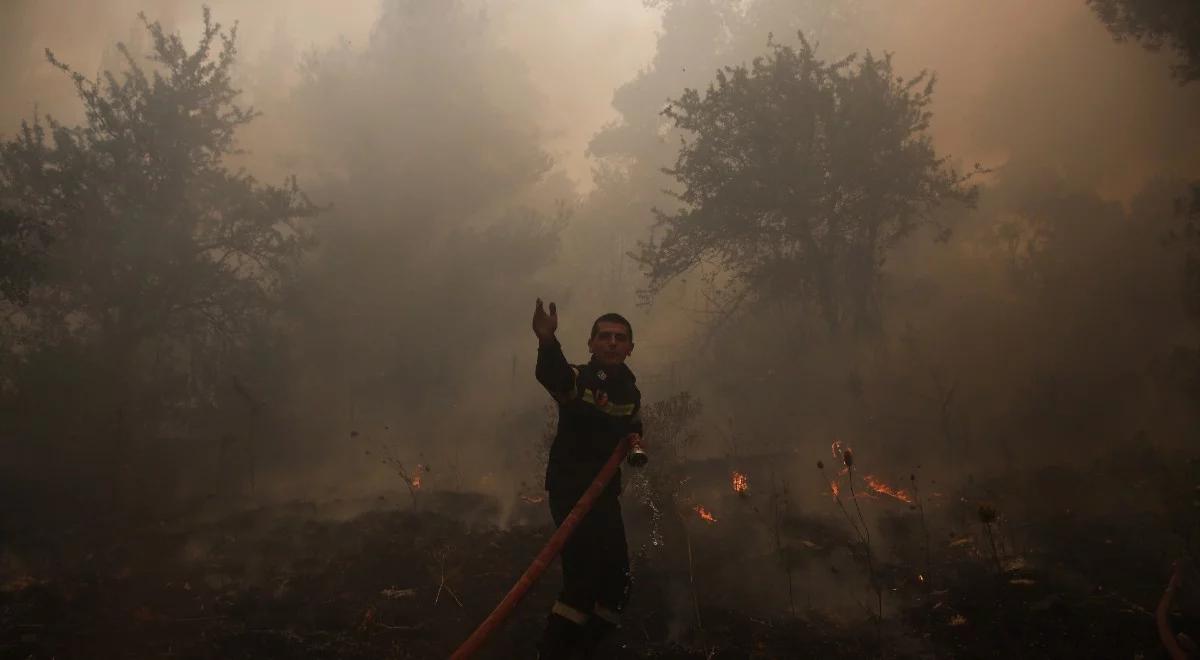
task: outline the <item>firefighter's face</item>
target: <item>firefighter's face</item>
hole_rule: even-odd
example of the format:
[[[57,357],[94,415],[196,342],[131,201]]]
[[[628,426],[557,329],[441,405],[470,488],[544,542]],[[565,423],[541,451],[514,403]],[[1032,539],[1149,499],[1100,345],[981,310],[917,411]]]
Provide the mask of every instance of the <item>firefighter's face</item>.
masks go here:
[[[634,345],[630,338],[628,329],[623,323],[607,321],[602,321],[598,323],[595,335],[588,342],[589,351],[603,364],[614,365],[623,363],[633,350]]]

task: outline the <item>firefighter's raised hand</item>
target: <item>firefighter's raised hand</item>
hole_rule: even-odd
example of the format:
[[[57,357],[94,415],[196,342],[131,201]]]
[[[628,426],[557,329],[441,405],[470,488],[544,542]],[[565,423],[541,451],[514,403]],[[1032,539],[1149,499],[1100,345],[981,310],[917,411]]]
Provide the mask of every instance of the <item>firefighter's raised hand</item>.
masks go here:
[[[554,339],[558,324],[556,305],[553,301],[549,305],[549,313],[547,314],[543,307],[543,301],[538,297],[532,321],[532,328],[539,341],[545,342]]]

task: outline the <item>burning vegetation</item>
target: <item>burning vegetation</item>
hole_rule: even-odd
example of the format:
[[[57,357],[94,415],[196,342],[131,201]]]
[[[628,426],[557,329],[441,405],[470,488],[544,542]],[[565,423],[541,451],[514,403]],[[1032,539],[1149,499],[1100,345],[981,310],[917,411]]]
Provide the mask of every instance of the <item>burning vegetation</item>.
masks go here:
[[[716,518],[702,505],[695,505],[693,509],[699,518],[710,524],[717,522]]]
[[[1064,488],[1054,510],[1015,507],[1011,495],[1046,482],[1036,473],[1005,488],[1003,482],[945,484],[956,496],[923,503],[913,473],[910,488],[881,490],[878,479],[866,499],[816,497],[830,479],[820,476],[811,499],[800,498],[778,478],[745,495],[731,488],[733,474],[769,473],[784,464],[774,457],[743,469],[706,472],[703,463],[682,462],[687,488],[700,493],[706,484],[725,496],[683,508],[678,528],[633,497],[627,500],[637,594],[627,615],[647,628],[625,629],[620,640],[639,657],[706,657],[708,643],[734,654],[750,650],[786,658],[800,641],[822,658],[922,657],[898,651],[899,641],[923,632],[922,653],[975,658],[989,648],[1004,657],[1107,657],[1158,648],[1149,615],[1166,582],[1136,572],[1106,573],[1110,565],[1135,566],[1167,548],[1154,542],[1135,516],[1114,524],[1088,517],[1086,488]],[[270,643],[300,658],[337,644],[336,658],[372,658],[400,643],[415,657],[443,657],[495,604],[546,539],[545,521],[506,527],[466,525],[476,504],[434,490],[419,510],[396,511],[395,501],[364,503],[371,511],[347,519],[307,502],[228,515],[197,534],[155,524],[139,528],[125,543],[105,545],[100,527],[88,530],[90,540],[50,564],[27,554],[21,568],[8,563],[0,594],[0,643],[27,656],[39,649],[65,649],[73,638],[95,650],[102,642],[58,620],[66,593],[73,597],[72,617],[106,618],[142,656],[172,648],[199,657],[214,657],[252,643]],[[508,625],[513,635],[493,641],[493,653],[522,655],[556,593],[553,585],[538,586]],[[858,451],[839,479],[848,494],[853,469],[873,463],[872,456]],[[693,632],[681,638],[670,638],[671,606]],[[1059,473],[1053,479],[1080,485],[1111,475]],[[1186,629],[1197,620],[1166,610],[1166,626]],[[754,642],[702,637],[716,630],[740,631]],[[123,585],[119,594],[85,577],[96,572]],[[636,543],[655,524],[660,535],[656,543]],[[1025,524],[1021,537],[1012,532],[1014,517]],[[263,563],[252,576],[245,572],[250,560]],[[686,602],[673,602],[671,594],[686,594]],[[1078,584],[1087,575],[1097,587]]]
[[[868,474],[863,476],[863,480],[870,489],[875,492],[909,504],[914,502],[913,497],[906,491],[902,489],[898,489],[891,486],[871,475]]]
[[[735,470],[731,474],[731,486],[734,492],[740,495],[744,495],[748,494],[749,482],[747,476],[743,473]]]

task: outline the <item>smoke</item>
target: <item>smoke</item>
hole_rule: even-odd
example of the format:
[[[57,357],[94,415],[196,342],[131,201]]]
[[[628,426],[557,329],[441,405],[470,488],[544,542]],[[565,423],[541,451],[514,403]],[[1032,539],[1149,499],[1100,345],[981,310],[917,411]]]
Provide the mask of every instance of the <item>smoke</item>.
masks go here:
[[[1182,87],[1169,76],[1170,54],[1149,52],[1127,43],[1117,43],[1083,3],[1009,2],[977,7],[951,2],[925,1],[914,4],[889,6],[891,10],[870,17],[860,47],[894,52],[900,70],[930,69],[939,77],[934,126],[935,138],[944,151],[965,163],[980,162],[992,168],[1011,162],[1043,168],[1072,183],[1098,191],[1106,199],[1130,200],[1147,182],[1164,172],[1185,177],[1200,175],[1200,136],[1186,128],[1200,110],[1200,88]]]
[[[1115,42],[1083,3],[1010,2],[969,5],[949,0],[873,4],[790,0],[641,2],[630,0],[418,2],[275,0],[251,3],[209,2],[216,20],[240,26],[239,80],[246,101],[264,114],[239,136],[246,151],[236,162],[270,183],[294,173],[315,202],[331,206],[317,224],[322,243],[291,302],[296,320],[287,370],[256,385],[286,391],[278,415],[305,440],[283,439],[274,450],[288,466],[320,461],[327,481],[346,481],[346,474],[391,478],[346,438],[369,427],[436,465],[456,465],[455,487],[469,487],[498,466],[514,466],[514,447],[541,433],[542,394],[533,382],[527,310],[536,294],[559,302],[568,357],[580,362],[585,330],[596,315],[611,309],[628,314],[639,331],[634,362],[650,399],[692,387],[712,402],[713,419],[732,420],[745,434],[814,451],[842,432],[893,447],[895,438],[972,436],[980,447],[994,438],[978,431],[1020,413],[1008,431],[1017,434],[1046,400],[1063,401],[1102,377],[1120,406],[1108,409],[1125,434],[1152,416],[1141,402],[1164,400],[1146,375],[1164,347],[1188,341],[1193,330],[1174,301],[1176,254],[1157,242],[1171,227],[1170,199],[1200,172],[1200,86],[1182,87],[1168,75],[1170,56]],[[706,87],[719,67],[743,63],[766,52],[768,39],[790,44],[799,30],[830,60],[858,51],[891,52],[902,75],[931,70],[937,77],[932,135],[940,152],[965,169],[977,162],[990,169],[977,212],[952,211],[956,234],[946,246],[918,236],[888,262],[888,346],[833,339],[785,314],[761,313],[716,335],[702,354],[694,340],[708,329],[700,278],[678,283],[648,308],[634,308],[641,277],[625,254],[646,237],[678,141],[657,112],[686,87]],[[72,124],[80,112],[69,80],[44,60],[45,47],[85,74],[121,66],[112,44],[122,40],[145,52],[138,10],[189,38],[200,30],[200,6],[182,0],[91,2],[14,0],[0,8],[4,37],[0,61],[0,133],[9,134],[36,110]],[[1098,405],[1095,398],[1080,397],[1080,412]],[[949,411],[937,401],[955,392]]]
[[[630,317],[638,339],[631,363],[648,404],[688,390],[704,404],[696,445],[680,453],[681,474],[706,457],[716,477],[687,486],[721,521],[694,537],[714,547],[731,528],[747,561],[712,557],[709,571],[734,573],[748,594],[774,594],[753,607],[781,612],[780,528],[821,558],[794,568],[809,592],[864,592],[847,547],[853,543],[812,465],[838,439],[854,446],[865,469],[902,488],[920,482],[950,500],[962,475],[1072,461],[1134,445],[1181,446],[1197,423],[1195,406],[1171,380],[1172,348],[1197,345],[1197,328],[1181,301],[1183,250],[1168,239],[1180,226],[1172,204],[1200,174],[1200,84],[1182,86],[1170,76],[1171,55],[1115,42],[1082,0],[1072,2],[924,0],[870,4],[856,0],[343,0],[210,0],[215,20],[238,25],[242,101],[263,113],[238,136],[244,152],[232,163],[273,184],[292,174],[323,212],[313,224],[320,243],[287,293],[279,342],[264,342],[261,361],[234,366],[241,383],[266,405],[260,416],[230,391],[216,398],[220,415],[177,444],[160,443],[138,466],[160,478],[182,494],[247,495],[246,456],[257,451],[256,499],[345,500],[337,515],[387,503],[408,507],[408,489],[385,457],[423,471],[422,507],[461,506],[436,494],[486,493],[500,504],[478,508],[506,523],[532,517],[519,498],[541,490],[549,399],[532,378],[536,347],[528,325],[535,297],[557,301],[567,358],[582,363],[588,327],[604,311]],[[936,75],[931,135],[937,150],[961,170],[984,166],[978,209],[944,208],[949,241],[916,235],[890,254],[884,270],[884,328],[879,336],[834,335],[807,310],[765,303],[717,326],[703,272],[689,273],[647,305],[638,305],[643,278],[627,254],[650,235],[654,205],[670,209],[669,176],[680,139],[659,112],[688,87],[704,90],[719,69],[768,53],[768,43],[794,43],[799,32],[830,62],[856,52],[890,53],[901,76]],[[36,112],[72,124],[83,118],[71,81],[45,60],[44,48],[85,74],[122,67],[114,43],[148,51],[137,11],[194,41],[201,24],[200,5],[182,0],[8,0],[0,5],[0,133],[8,136]],[[691,622],[687,575],[668,582],[680,629]],[[749,473],[752,497],[730,493],[727,462]],[[894,538],[912,534],[897,511],[878,516]],[[795,510],[766,518],[789,487]],[[672,570],[687,564],[672,546],[659,559]],[[99,441],[79,463],[110,461]],[[51,481],[74,476],[50,466]]]
[[[1166,70],[1171,56],[1116,42],[1083,3],[1012,2],[971,7],[945,0],[867,7],[863,3],[765,0],[730,4],[744,13],[744,26],[717,56],[701,38],[675,46],[669,57],[654,64],[656,35],[665,46],[681,24],[655,35],[663,14],[702,3],[659,3],[583,1],[553,4],[500,0],[474,4],[489,17],[491,34],[522,61],[543,103],[538,116],[548,153],[578,182],[587,185],[591,177],[583,146],[604,123],[614,119],[613,90],[653,66],[679,68],[676,85],[664,85],[661,93],[677,95],[684,85],[703,86],[713,72],[714,54],[721,65],[739,63],[763,52],[768,32],[785,42],[799,29],[816,41],[827,58],[867,49],[894,52],[901,71],[932,70],[940,80],[934,129],[940,147],[960,160],[995,166],[1011,158],[1040,163],[1105,192],[1106,198],[1129,199],[1156,171],[1195,172],[1200,165],[1195,131],[1180,131],[1200,106],[1200,90],[1178,85]],[[199,6],[180,0],[88,2],[14,0],[2,8],[5,30],[0,85],[6,92],[0,110],[0,132],[9,133],[36,108],[70,121],[78,111],[69,81],[44,60],[45,47],[84,73],[116,65],[114,42],[139,40],[138,10],[187,36],[199,32]],[[208,3],[218,21],[239,23],[246,96],[253,101],[269,87],[296,83],[301,53],[340,44],[364,46],[382,12],[380,0],[357,0],[331,5],[313,0],[237,3],[219,0]]]
[[[971,8],[947,2],[884,6],[760,1],[727,12],[725,3],[661,2],[664,19],[654,60],[613,93],[620,118],[597,133],[588,148],[603,170],[562,245],[571,258],[563,277],[594,284],[574,290],[588,309],[635,299],[640,279],[617,255],[646,236],[651,206],[671,207],[660,191],[674,183],[658,169],[672,164],[679,137],[665,127],[657,111],[686,87],[705,88],[718,66],[740,64],[766,51],[767,33],[786,43],[799,28],[827,60],[862,51],[892,52],[897,70],[907,77],[926,69],[938,76],[931,133],[938,150],[964,171],[978,162],[988,169],[977,210],[946,209],[944,220],[955,229],[950,241],[936,244],[928,234],[914,237],[891,254],[885,268],[886,327],[882,338],[832,337],[806,314],[762,304],[713,335],[700,273],[691,273],[631,316],[639,330],[639,365],[651,400],[688,388],[707,404],[704,439],[692,456],[727,453],[724,436],[737,434],[743,451],[818,456],[833,438],[846,439],[892,478],[913,468],[946,484],[973,472],[1033,470],[1050,463],[1085,464],[1098,455],[1126,450],[1184,446],[1196,421],[1194,404],[1171,379],[1175,347],[1196,345],[1196,325],[1185,314],[1181,293],[1183,249],[1168,238],[1181,227],[1172,203],[1200,173],[1193,117],[1200,116],[1198,88],[1181,86],[1169,76],[1170,56],[1115,42],[1083,4],[1010,3]]]
[[[488,16],[490,35],[521,59],[545,104],[538,117],[545,134],[544,146],[565,173],[581,185],[589,185],[591,166],[581,147],[598,127],[615,116],[609,105],[612,90],[644,64],[652,54],[659,16],[636,1],[579,0],[549,5],[529,0],[498,0],[470,3],[472,10]],[[120,66],[113,47],[117,41],[136,43],[144,36],[136,15],[140,11],[191,41],[200,33],[200,3],[178,0],[50,1],[14,0],[0,8],[0,20],[5,37],[0,54],[0,89],[6,90],[0,105],[0,134],[10,134],[37,109],[71,123],[81,119],[70,81],[45,61],[44,50],[49,47],[63,61],[89,75]],[[301,58],[305,53],[340,46],[356,49],[367,44],[386,3],[382,0],[351,0],[334,4],[313,0],[267,0],[248,4],[226,0],[213,0],[205,3],[222,24],[238,23],[244,98],[255,104],[299,82]],[[255,145],[265,154],[287,145],[286,136],[275,136],[275,140]]]

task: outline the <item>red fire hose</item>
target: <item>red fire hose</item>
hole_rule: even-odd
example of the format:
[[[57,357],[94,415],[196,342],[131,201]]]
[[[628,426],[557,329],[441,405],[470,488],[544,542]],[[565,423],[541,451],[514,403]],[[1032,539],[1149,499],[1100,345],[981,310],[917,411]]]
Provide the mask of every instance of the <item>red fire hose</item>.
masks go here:
[[[608,460],[567,516],[525,572],[491,613],[458,648],[451,656],[451,660],[464,660],[476,653],[493,631],[504,621],[527,591],[541,576],[560,552],[565,542],[611,480],[629,450],[629,442],[619,442]],[[635,451],[645,458],[638,444]]]

